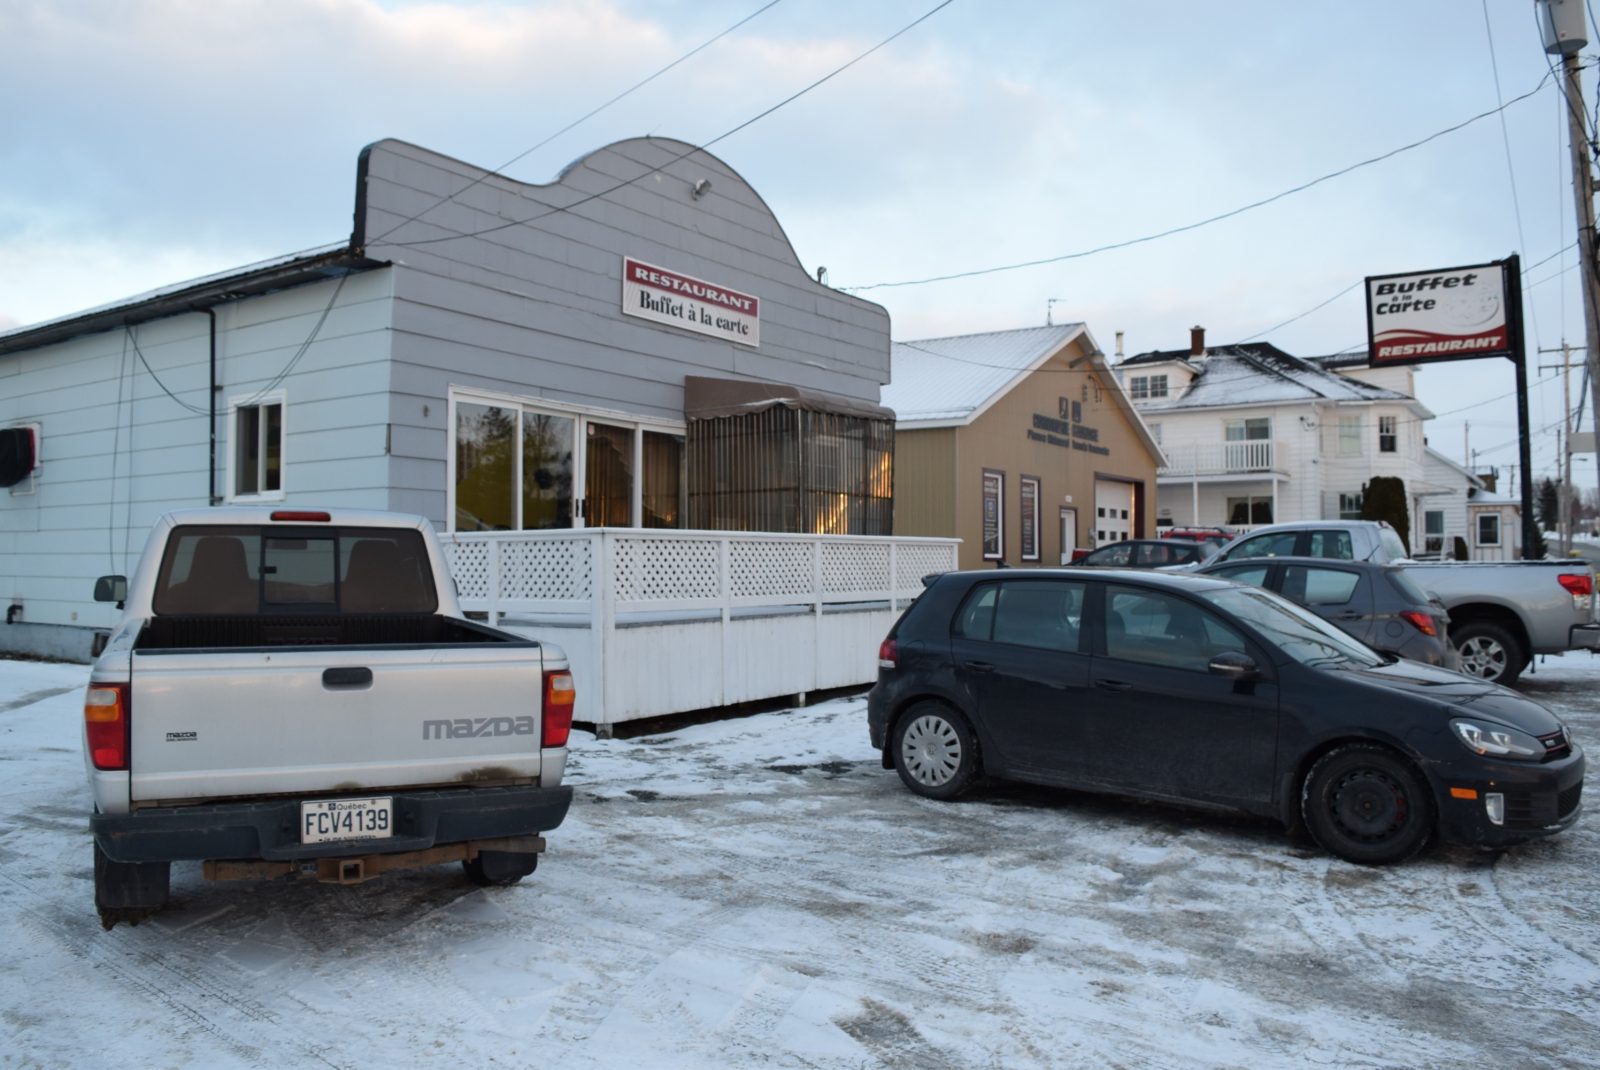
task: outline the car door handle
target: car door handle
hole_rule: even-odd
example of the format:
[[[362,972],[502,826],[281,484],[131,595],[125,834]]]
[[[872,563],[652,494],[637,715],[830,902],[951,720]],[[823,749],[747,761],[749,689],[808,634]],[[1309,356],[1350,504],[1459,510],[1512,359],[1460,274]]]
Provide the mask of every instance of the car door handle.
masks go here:
[[[337,667],[324,670],[322,677],[322,682],[325,689],[359,689],[369,687],[373,681],[372,669],[365,667]]]
[[[1101,690],[1109,692],[1123,692],[1131,689],[1133,685],[1127,682],[1105,679],[1099,679],[1094,682],[1094,686]]]
[[[964,663],[964,667],[971,671],[975,672],[986,673],[994,671],[994,664],[981,661],[968,661]]]
[[[1347,612],[1335,615],[1332,619],[1346,621],[1353,621],[1363,619],[1363,614],[1356,612]]]

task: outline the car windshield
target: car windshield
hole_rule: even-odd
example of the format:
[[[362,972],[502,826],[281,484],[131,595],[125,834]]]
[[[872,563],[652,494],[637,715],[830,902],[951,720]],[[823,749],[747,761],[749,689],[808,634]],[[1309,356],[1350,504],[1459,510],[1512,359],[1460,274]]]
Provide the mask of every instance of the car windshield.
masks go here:
[[[1384,658],[1317,616],[1272,593],[1253,587],[1230,587],[1201,593],[1201,597],[1232,614],[1267,637],[1285,654],[1299,663],[1314,667],[1358,666],[1373,667],[1384,663]]]

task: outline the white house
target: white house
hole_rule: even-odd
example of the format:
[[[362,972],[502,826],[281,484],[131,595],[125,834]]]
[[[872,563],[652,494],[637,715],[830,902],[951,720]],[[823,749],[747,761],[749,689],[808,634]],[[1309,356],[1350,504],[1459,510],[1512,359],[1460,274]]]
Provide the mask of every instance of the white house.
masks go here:
[[[1433,414],[1412,395],[1411,369],[1358,370],[1359,377],[1336,370],[1344,361],[1316,362],[1295,357],[1263,342],[1207,348],[1203,328],[1195,327],[1188,350],[1146,352],[1123,360],[1116,367],[1123,384],[1169,461],[1158,473],[1158,524],[1244,527],[1294,520],[1359,517],[1363,485],[1374,476],[1400,477],[1411,500],[1414,532],[1420,532],[1427,501],[1457,493],[1456,481],[1430,479],[1423,428]],[[1454,532],[1465,532],[1465,514]]]

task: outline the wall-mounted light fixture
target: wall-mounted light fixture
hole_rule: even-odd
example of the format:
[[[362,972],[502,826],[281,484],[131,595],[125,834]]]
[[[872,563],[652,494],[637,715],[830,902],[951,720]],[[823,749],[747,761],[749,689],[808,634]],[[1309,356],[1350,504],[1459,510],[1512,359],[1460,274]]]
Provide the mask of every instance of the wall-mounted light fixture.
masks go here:
[[[710,179],[702,178],[692,184],[691,189],[691,194],[692,198],[698,200],[708,192],[711,187]]]

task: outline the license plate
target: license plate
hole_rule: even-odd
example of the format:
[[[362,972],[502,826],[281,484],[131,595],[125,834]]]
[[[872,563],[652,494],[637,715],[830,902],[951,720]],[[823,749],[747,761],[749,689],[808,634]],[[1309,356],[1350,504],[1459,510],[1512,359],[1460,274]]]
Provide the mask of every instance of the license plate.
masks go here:
[[[388,838],[393,835],[393,797],[308,801],[301,804],[301,842],[306,844],[336,841]]]

